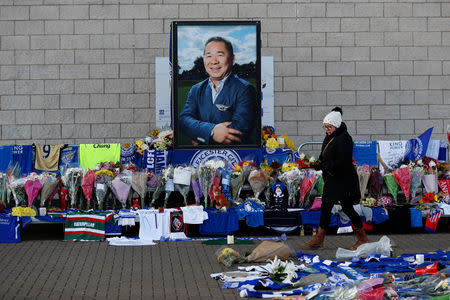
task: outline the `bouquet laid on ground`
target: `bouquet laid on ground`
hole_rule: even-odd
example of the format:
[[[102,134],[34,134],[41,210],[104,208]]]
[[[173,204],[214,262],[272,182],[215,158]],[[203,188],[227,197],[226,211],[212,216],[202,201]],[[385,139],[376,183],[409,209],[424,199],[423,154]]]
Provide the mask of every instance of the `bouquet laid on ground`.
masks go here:
[[[370,170],[368,165],[362,165],[364,166],[359,166],[357,167],[357,171],[359,182],[360,191],[361,195],[361,199],[363,199],[365,198],[365,194],[369,180],[370,176]]]
[[[145,207],[144,199],[147,192],[147,173],[144,171],[140,172],[133,172],[132,177],[131,186],[135,192],[139,195],[141,202],[141,208]]]
[[[254,169],[249,173],[248,180],[254,194],[254,200],[258,203],[263,205],[259,199],[259,196],[266,186],[270,177],[268,173],[264,170],[259,169]]]
[[[112,186],[111,190],[122,205],[122,208],[125,208],[127,205],[127,201],[128,197],[131,187],[132,175],[131,171],[125,171],[119,175],[114,178],[111,182]]]
[[[187,204],[187,196],[190,189],[190,187],[192,175],[195,171],[194,167],[188,166],[179,166],[175,168],[174,169],[174,173],[173,177],[175,189],[180,192],[183,197],[185,207]]]
[[[105,209],[105,203],[104,203],[108,190],[112,185],[112,181],[115,177],[114,173],[110,170],[104,169],[105,170],[100,170],[95,172],[96,176],[95,183],[95,192],[98,203],[99,208],[104,209]]]
[[[397,183],[400,187],[404,193],[407,202],[409,202],[410,196],[410,188],[412,180],[412,179],[409,166],[403,166],[392,172],[392,173]]]
[[[227,267],[231,267],[234,263],[238,263],[246,261],[245,260],[238,252],[231,248],[227,247],[223,247],[216,252],[217,256],[217,259],[218,263],[222,264]]]
[[[42,185],[38,177],[36,176],[35,178],[31,178],[26,181],[24,186],[26,194],[27,194],[28,204],[29,207],[32,206],[34,201],[36,197],[39,193],[42,188]]]
[[[275,283],[282,284],[292,284],[294,279],[298,277],[297,273],[297,269],[295,265],[292,261],[288,262],[286,261],[282,261],[275,256],[274,260],[269,260],[270,264],[267,268],[270,277]]]
[[[66,172],[62,178],[61,178],[63,183],[67,188],[68,186],[68,193],[70,198],[70,202],[71,208],[75,208],[77,199],[77,195],[79,187],[80,187],[83,175],[83,170],[80,168],[67,168]]]
[[[298,168],[296,167],[292,167],[291,169],[287,171],[282,173],[279,177],[279,180],[284,184],[288,191],[288,206],[294,205],[295,203],[295,197],[298,190],[300,181],[303,179],[302,174]]]
[[[59,180],[55,173],[44,173],[42,174],[41,175],[41,180],[42,186],[40,200],[40,206],[43,207],[45,206],[45,201],[49,199],[49,205],[51,201],[49,198],[55,191],[58,186],[59,182]]]
[[[82,183],[81,184],[82,190],[87,202],[87,208],[89,208],[93,193],[93,190],[95,182],[95,178],[96,176],[94,171],[90,170],[88,170],[84,175],[82,179]],[[81,202],[80,204],[80,209],[81,207]]]

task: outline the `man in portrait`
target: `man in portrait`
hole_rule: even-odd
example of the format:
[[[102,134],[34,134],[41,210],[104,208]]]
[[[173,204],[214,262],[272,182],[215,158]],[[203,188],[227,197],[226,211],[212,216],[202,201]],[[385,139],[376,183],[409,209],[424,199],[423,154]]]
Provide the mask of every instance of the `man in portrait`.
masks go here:
[[[189,92],[186,103],[179,116],[179,125],[183,133],[191,138],[194,146],[201,144],[207,145],[230,144],[250,144],[250,133],[255,126],[255,120],[257,115],[256,94],[254,87],[248,82],[233,74],[232,69],[235,59],[232,44],[223,37],[213,37],[208,39],[205,45],[203,55],[203,65],[209,77],[193,86]]]

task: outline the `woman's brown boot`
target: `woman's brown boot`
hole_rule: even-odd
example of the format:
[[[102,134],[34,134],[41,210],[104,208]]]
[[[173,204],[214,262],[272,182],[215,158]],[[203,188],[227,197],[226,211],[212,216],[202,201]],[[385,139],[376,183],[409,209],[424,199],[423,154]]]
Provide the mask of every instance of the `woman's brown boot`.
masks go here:
[[[357,240],[355,244],[349,249],[351,250],[355,250],[361,245],[369,242],[369,240],[365,232],[364,228],[360,228],[358,229],[354,229],[355,234],[357,238]]]
[[[302,246],[303,248],[313,250],[323,248],[323,244],[326,233],[326,230],[320,227],[318,227],[318,231],[314,239],[307,243],[303,243]]]

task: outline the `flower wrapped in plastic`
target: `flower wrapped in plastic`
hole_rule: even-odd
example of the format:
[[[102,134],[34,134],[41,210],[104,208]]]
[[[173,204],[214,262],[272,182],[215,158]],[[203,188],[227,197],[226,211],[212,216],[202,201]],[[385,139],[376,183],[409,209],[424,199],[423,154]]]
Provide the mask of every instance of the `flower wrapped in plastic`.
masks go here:
[[[16,207],[20,205],[26,205],[26,199],[25,184],[27,180],[27,178],[22,178],[16,179],[10,178],[9,185],[9,190],[10,188],[12,194],[15,201],[15,205]]]
[[[259,198],[260,193],[263,192],[263,191],[267,184],[270,177],[268,173],[264,170],[260,169],[254,169],[249,173],[248,180],[254,194],[254,199],[257,203],[262,204]]]
[[[227,267],[231,267],[234,263],[237,263],[245,261],[241,255],[238,252],[231,248],[227,247],[223,247],[216,252],[217,256],[217,259],[218,263],[222,264]]]
[[[248,178],[248,176],[253,169],[257,167],[253,161],[241,161],[239,164],[241,167],[244,177],[244,183]]]
[[[95,182],[95,178],[96,176],[94,171],[90,170],[88,170],[83,176],[81,184],[82,190],[87,202],[87,206],[85,207],[89,208],[93,193],[93,190]],[[80,209],[81,207],[81,202],[80,204]]]
[[[414,166],[410,171],[411,173],[411,181],[410,192],[412,199],[416,198],[417,193],[421,187],[422,185],[423,171],[421,167]]]
[[[39,193],[42,188],[42,185],[39,179],[37,178],[31,178],[26,181],[24,186],[26,194],[27,194],[28,204],[29,207],[32,206],[34,201],[36,197]]]
[[[323,192],[324,184],[323,176],[322,175],[322,171],[317,171],[318,173],[318,177],[316,181],[316,183],[314,187],[317,192],[318,196],[322,196]]]
[[[369,195],[370,195],[375,198],[378,198],[382,190],[383,184],[383,177],[378,167],[372,167],[370,173],[370,175],[368,183],[369,188],[368,186]]]
[[[131,186],[135,192],[139,195],[141,202],[141,207],[143,208],[145,207],[144,202],[145,196],[147,192],[147,173],[144,171],[140,172],[133,172],[132,177]]]
[[[217,189],[221,189],[221,184],[223,168],[221,167],[216,168],[218,169],[213,168],[212,171],[212,177],[211,184],[209,189],[209,193],[208,193],[211,200],[210,205],[211,206],[213,206],[215,196],[214,191],[217,191]]]
[[[279,177],[279,180],[284,184],[288,191],[288,206],[294,205],[295,203],[295,197],[298,190],[300,181],[303,179],[302,174],[298,168],[296,167],[292,167],[291,169],[287,171],[282,173]]]
[[[309,156],[308,154],[302,153],[300,155],[299,153],[299,158],[296,162],[298,168],[302,169],[305,168],[312,168],[316,162],[316,160],[314,156]]]
[[[158,199],[162,193],[163,192],[165,191],[165,186],[168,179],[168,176],[164,176],[166,169],[164,169],[163,168],[162,173],[159,177],[159,179],[154,192],[153,191],[152,200],[150,206],[154,207],[155,204]]]
[[[173,181],[174,169],[172,165],[169,165],[163,172],[162,176],[166,178],[165,182],[164,191],[165,189],[164,206],[162,207],[166,208],[168,204],[168,200],[171,194],[174,190],[174,185]]]
[[[298,204],[298,206],[302,207],[303,206],[309,206],[309,200],[308,198],[305,202],[305,198],[308,194],[313,188],[316,181],[316,180],[319,176],[316,171],[307,169],[309,170],[307,170],[302,172],[301,171],[303,180],[302,178],[300,185],[300,194]]]
[[[201,198],[203,195],[199,180],[198,170],[194,170],[191,175],[191,187],[193,191],[195,198],[196,204],[199,205],[201,200]]]
[[[119,201],[122,205],[122,209],[127,207],[127,201],[131,187],[132,175],[130,171],[126,171],[115,177],[112,181],[112,187],[111,189],[115,196]]]
[[[232,200],[231,193],[230,195],[231,189],[231,181],[230,183],[231,169],[232,168],[231,164],[227,163],[226,163],[224,168],[222,172],[222,178],[221,182],[222,188],[222,193],[228,200]]]
[[[389,173],[383,177],[385,183],[390,194],[392,195],[394,204],[397,204],[398,186],[398,185],[394,177],[391,173]]]
[[[41,174],[41,180],[42,186],[40,200],[40,207],[44,207],[45,205],[45,201],[49,200],[50,203],[51,201],[52,200],[48,198],[54,193],[56,188],[58,187],[59,181],[55,173],[47,173],[47,172]]]
[[[157,187],[159,180],[158,176],[152,171],[145,171],[147,175],[148,180],[147,183],[147,187],[153,189]]]
[[[7,173],[0,173],[0,204],[5,207],[7,206],[7,191],[8,191],[7,187],[8,177],[6,174]]]
[[[402,191],[403,191],[406,198],[406,201],[409,202],[410,196],[410,188],[412,180],[410,169],[408,166],[403,166],[393,171],[392,173],[397,183],[400,187]]]
[[[297,273],[297,269],[292,261],[288,262],[286,261],[282,261],[275,256],[274,260],[269,260],[270,264],[267,268],[270,278],[276,283],[281,284],[292,284],[294,279],[298,277]]]
[[[224,161],[218,160],[208,160],[198,168],[198,175],[200,182],[201,189],[204,196],[204,204],[206,208],[208,201],[208,195],[210,198],[211,204],[214,199],[210,196],[210,192],[213,181],[216,175],[216,170],[225,166]],[[220,180],[219,183],[220,185]]]
[[[360,191],[361,195],[361,199],[364,199],[365,197],[366,191],[370,176],[370,169],[368,165],[362,165],[364,166],[359,166],[357,167],[357,171],[359,182]]]
[[[184,201],[184,205],[187,205],[187,196],[190,189],[191,179],[192,175],[195,171],[195,169],[191,166],[179,166],[174,168],[174,173],[173,178],[175,190],[179,191],[182,196]]]
[[[235,203],[239,198],[239,196],[242,188],[244,184],[244,175],[239,166],[235,166],[234,170],[231,171],[230,176],[231,193],[232,199]]]
[[[112,171],[108,170],[104,170],[96,171],[95,174],[96,174],[95,183],[95,192],[98,203],[99,208],[104,209],[105,209],[105,200],[108,190],[109,187],[110,189],[112,185],[112,181],[114,178],[114,174]]]
[[[77,195],[79,187],[80,187],[83,175],[83,170],[80,168],[67,168],[66,172],[62,178],[61,178],[64,185],[68,187],[68,192],[70,199],[70,204],[71,208],[75,208],[77,199]]]

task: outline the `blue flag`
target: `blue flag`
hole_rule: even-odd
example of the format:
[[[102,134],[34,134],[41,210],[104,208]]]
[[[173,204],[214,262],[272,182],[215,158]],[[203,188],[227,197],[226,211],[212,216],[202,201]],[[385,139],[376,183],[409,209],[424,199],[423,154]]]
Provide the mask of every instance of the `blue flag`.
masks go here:
[[[410,160],[411,161],[416,161],[422,158],[426,154],[431,135],[434,127],[431,127],[422,134],[417,138],[413,139],[410,139],[406,144],[405,158]]]

